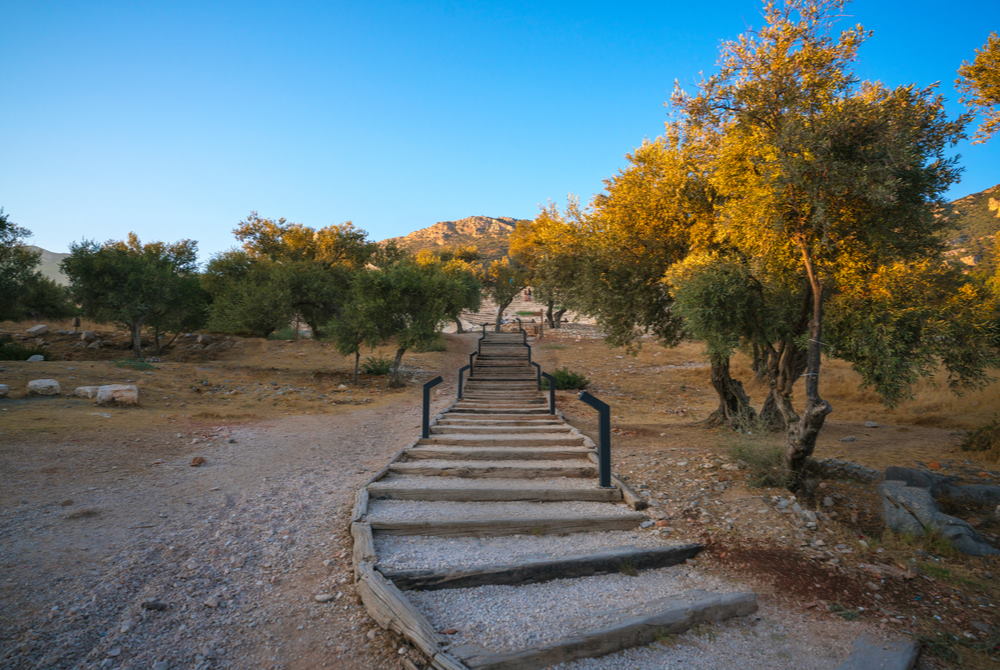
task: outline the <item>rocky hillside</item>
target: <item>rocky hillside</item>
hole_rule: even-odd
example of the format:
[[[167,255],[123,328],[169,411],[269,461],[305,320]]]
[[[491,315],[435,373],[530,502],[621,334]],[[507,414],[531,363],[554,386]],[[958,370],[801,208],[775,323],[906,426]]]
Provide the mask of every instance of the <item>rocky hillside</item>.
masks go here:
[[[498,258],[506,254],[508,246],[508,237],[520,220],[508,217],[471,216],[454,221],[443,221],[401,237],[391,238],[385,241],[395,241],[403,247],[412,251],[445,247],[476,246],[484,257]]]
[[[972,266],[984,263],[995,263],[995,236],[1000,230],[1000,183],[998,185],[953,201],[950,205],[957,216],[958,229],[949,243],[952,249],[948,254],[956,257],[966,264]]]
[[[63,259],[67,258],[70,254],[52,252],[36,246],[30,245],[26,245],[27,249],[33,252],[41,254],[40,258],[40,262],[37,269],[45,276],[53,280],[60,285],[68,285],[68,281],[66,277],[60,270],[59,266]]]

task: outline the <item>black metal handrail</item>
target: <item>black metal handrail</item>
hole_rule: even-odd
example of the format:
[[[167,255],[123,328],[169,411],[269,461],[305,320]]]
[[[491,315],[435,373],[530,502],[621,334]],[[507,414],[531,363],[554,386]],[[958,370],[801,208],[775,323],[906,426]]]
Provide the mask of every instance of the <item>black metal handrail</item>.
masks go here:
[[[430,427],[430,392],[433,387],[443,382],[443,378],[439,376],[423,384],[422,424],[422,438],[427,439],[430,435],[429,431]]]
[[[598,453],[599,487],[606,488],[611,488],[611,452],[610,406],[587,392],[582,390],[578,396],[580,400],[598,411],[599,415],[599,436]]]
[[[549,408],[550,414],[555,414],[556,408],[555,390],[556,390],[556,378],[549,373],[541,372],[541,376],[546,379],[548,383],[549,399]]]
[[[463,388],[464,374],[467,369],[470,373],[470,377],[472,376],[471,371],[472,366],[471,365],[466,365],[460,368],[458,372],[457,395],[457,399],[461,399],[463,396]]]
[[[469,374],[470,378],[473,376],[473,372],[474,360],[475,356],[479,355],[481,353],[478,351],[474,351],[469,354],[469,363],[468,367],[470,368]]]
[[[543,373],[540,364],[529,360],[529,364],[536,368],[536,377],[537,389],[541,391],[541,380]]]

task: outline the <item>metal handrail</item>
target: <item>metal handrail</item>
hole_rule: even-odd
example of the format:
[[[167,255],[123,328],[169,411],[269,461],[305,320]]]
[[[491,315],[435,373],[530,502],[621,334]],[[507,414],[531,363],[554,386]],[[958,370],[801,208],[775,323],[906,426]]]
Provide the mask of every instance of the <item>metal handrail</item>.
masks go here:
[[[469,353],[469,363],[468,367],[470,368],[469,375],[470,379],[473,375],[474,357],[480,354],[479,350]]]
[[[464,374],[466,370],[470,370],[470,377],[472,376],[471,371],[472,366],[471,365],[466,365],[460,368],[458,372],[457,395],[457,399],[461,399],[463,396],[463,386]]]
[[[538,390],[541,390],[541,380],[543,373],[540,364],[529,360],[529,364],[536,368],[536,378],[537,386]]]
[[[429,416],[430,396],[431,388],[443,382],[443,378],[439,376],[423,384],[422,424],[422,438],[427,439],[430,435],[429,430],[430,414]]]
[[[599,436],[598,453],[599,487],[606,488],[611,488],[611,452],[610,406],[587,392],[582,390],[578,396],[580,400],[598,411],[599,415]]]
[[[556,385],[556,381],[555,377],[548,373],[542,372],[541,376],[545,378],[548,382],[549,398],[549,406],[550,414],[555,414],[556,408],[556,400],[555,395]]]

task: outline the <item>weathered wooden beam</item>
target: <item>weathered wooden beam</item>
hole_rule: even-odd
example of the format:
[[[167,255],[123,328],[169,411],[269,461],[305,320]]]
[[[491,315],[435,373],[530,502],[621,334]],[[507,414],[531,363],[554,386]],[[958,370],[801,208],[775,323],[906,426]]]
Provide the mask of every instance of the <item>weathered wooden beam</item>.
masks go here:
[[[688,544],[679,546],[648,549],[625,548],[605,552],[552,559],[538,559],[512,563],[443,570],[382,570],[383,574],[401,589],[433,590],[451,588],[462,588],[493,584],[516,585],[548,581],[552,579],[577,577],[618,572],[624,570],[654,569],[678,564],[698,554],[704,547],[699,544]]]
[[[644,514],[632,512],[624,515],[559,518],[506,518],[459,520],[447,519],[415,520],[381,520],[369,517],[372,529],[383,533],[397,535],[422,535],[447,536],[452,535],[497,536],[520,534],[561,534],[607,530],[626,530],[634,528],[646,518]]]
[[[398,588],[367,563],[358,566],[359,578],[355,586],[366,609],[372,618],[383,627],[396,631],[407,638],[427,656],[432,657],[441,651],[441,636],[436,632],[428,619],[414,607]]]

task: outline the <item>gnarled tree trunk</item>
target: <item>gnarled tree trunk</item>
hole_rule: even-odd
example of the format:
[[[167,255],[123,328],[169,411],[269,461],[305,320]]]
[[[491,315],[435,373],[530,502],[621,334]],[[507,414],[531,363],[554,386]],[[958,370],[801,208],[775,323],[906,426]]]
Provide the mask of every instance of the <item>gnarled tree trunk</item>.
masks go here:
[[[768,380],[769,392],[759,415],[762,423],[768,430],[777,431],[786,429],[800,418],[793,408],[791,397],[796,382],[806,368],[806,352],[797,347],[790,337],[776,347],[766,346],[769,352],[766,357],[767,365],[765,376]]]
[[[399,387],[404,385],[401,373],[401,360],[407,348],[398,348],[395,355],[389,385],[392,387]]]
[[[750,404],[750,400],[743,387],[741,382],[731,377],[730,370],[730,360],[728,356],[714,356],[710,356],[711,364],[711,382],[719,397],[719,407],[705,421],[705,425],[727,425],[733,428],[743,428],[754,419],[755,413]]]

